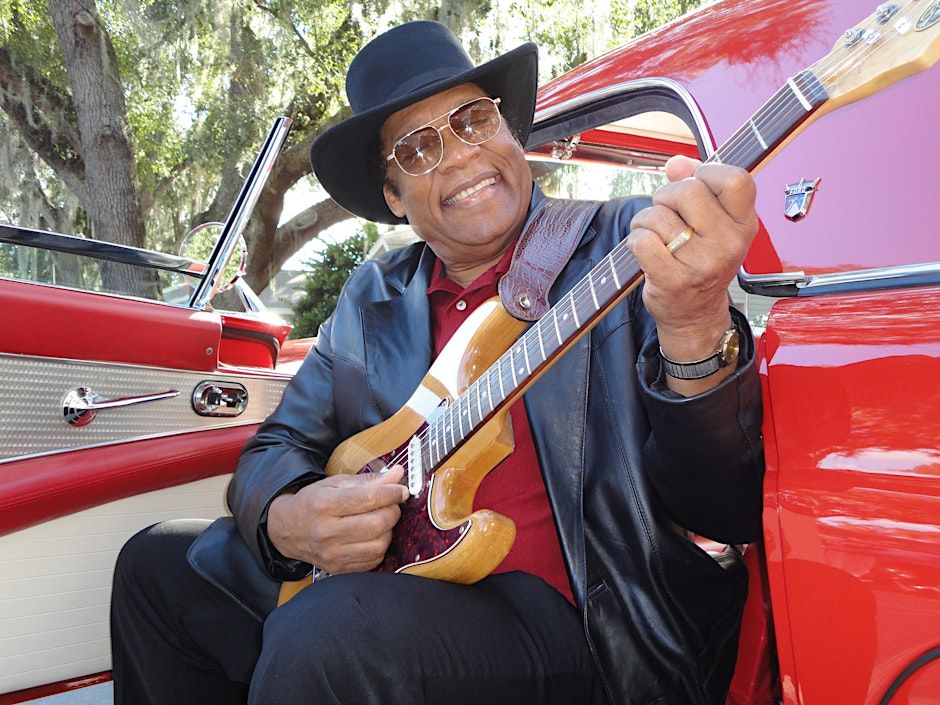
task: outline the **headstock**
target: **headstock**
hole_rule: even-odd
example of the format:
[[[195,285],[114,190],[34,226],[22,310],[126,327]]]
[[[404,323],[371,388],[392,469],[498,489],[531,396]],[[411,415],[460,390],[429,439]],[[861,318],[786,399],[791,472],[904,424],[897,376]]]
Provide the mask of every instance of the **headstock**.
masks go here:
[[[870,95],[890,85],[930,67],[940,58],[940,0],[895,0],[879,5],[873,13],[861,23],[847,30],[827,55],[810,67],[827,91],[829,98],[821,108],[821,112],[827,112]]]

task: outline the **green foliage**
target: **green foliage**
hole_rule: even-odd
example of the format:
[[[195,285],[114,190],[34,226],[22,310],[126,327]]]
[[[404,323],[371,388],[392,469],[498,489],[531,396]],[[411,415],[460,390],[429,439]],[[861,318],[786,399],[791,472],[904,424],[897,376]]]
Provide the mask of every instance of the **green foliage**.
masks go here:
[[[352,236],[344,241],[328,245],[320,254],[305,263],[309,268],[305,280],[302,296],[293,307],[293,325],[292,338],[308,337],[316,335],[320,325],[330,316],[335,308],[342,287],[354,269],[364,261],[369,234],[366,230]],[[375,225],[370,223],[372,233],[375,233]]]
[[[703,4],[703,0],[611,0],[611,19],[615,42],[619,44],[652,30],[685,14]]]

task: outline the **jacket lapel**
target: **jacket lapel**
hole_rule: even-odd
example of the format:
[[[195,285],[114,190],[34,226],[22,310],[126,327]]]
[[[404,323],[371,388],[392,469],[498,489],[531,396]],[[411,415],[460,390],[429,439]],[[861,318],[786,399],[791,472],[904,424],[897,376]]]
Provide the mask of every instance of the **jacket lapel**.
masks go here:
[[[577,597],[582,590],[584,558],[582,523],[581,491],[589,373],[590,368],[591,336],[585,334],[525,395],[525,402],[552,509],[555,515],[564,554],[569,557],[569,569],[574,579],[573,589]],[[552,288],[550,299],[553,304],[588,273],[593,265],[591,259],[579,259],[577,252]],[[558,521],[563,516],[567,521]]]
[[[362,305],[361,312],[366,369],[375,402],[383,418],[388,417],[404,405],[418,385],[430,366],[432,353],[429,303],[426,293],[435,257],[429,247],[424,247],[414,274],[408,280],[403,267],[386,273],[386,283],[393,289],[391,298]]]

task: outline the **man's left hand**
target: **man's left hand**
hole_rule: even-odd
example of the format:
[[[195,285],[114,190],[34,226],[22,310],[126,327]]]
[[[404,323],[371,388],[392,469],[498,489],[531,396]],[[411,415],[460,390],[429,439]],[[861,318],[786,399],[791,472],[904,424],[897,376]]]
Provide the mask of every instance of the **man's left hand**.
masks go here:
[[[753,178],[743,169],[721,164],[706,164],[678,155],[667,162],[666,172],[670,182],[655,193],[652,206],[639,212],[632,220],[629,244],[646,276],[643,298],[645,306],[656,322],[660,345],[669,358],[683,363],[700,360],[714,353],[725,331],[731,327],[727,287],[736,275],[759,225],[754,205],[756,191]],[[669,387],[688,396],[710,389],[734,369],[726,368],[702,380],[667,380]],[[690,240],[672,253],[667,247],[688,225],[694,232]]]

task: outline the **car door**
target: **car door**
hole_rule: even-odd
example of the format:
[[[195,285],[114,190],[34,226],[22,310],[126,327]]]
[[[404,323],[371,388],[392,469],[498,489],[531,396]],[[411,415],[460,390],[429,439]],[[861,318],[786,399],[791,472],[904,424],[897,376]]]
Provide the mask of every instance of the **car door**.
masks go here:
[[[179,258],[9,226],[0,228],[0,694],[53,684],[109,670],[108,615],[111,576],[117,552],[129,536],[154,522],[175,517],[217,517],[225,512],[224,489],[242,445],[277,404],[288,377],[272,370],[278,346],[290,328],[258,311],[227,314],[190,308],[177,271],[188,264]],[[105,275],[116,259],[129,277],[156,283],[130,294],[101,283],[122,279]]]

